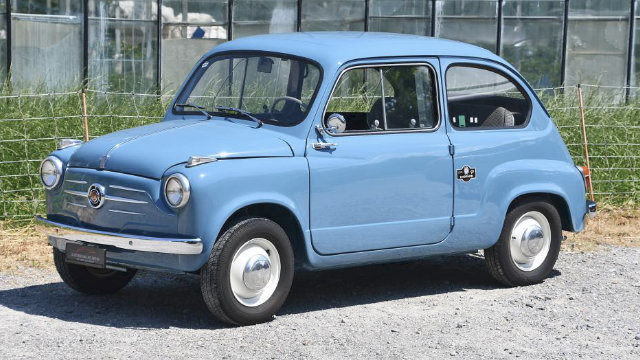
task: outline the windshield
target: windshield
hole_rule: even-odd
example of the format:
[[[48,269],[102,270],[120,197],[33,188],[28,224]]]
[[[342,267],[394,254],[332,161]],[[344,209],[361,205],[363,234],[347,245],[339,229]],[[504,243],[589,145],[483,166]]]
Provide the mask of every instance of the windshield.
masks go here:
[[[296,125],[304,119],[315,96],[320,79],[320,69],[315,65],[305,60],[269,55],[235,54],[210,58],[201,64],[176,103],[176,113],[194,113],[194,107],[198,107],[211,114],[246,119],[239,111],[231,111],[230,108],[241,110],[263,122],[284,126]]]

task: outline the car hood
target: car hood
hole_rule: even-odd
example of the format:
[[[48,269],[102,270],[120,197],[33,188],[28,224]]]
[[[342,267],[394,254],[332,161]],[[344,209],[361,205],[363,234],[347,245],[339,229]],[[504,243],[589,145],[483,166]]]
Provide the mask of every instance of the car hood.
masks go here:
[[[100,169],[160,179],[168,168],[177,164],[186,162],[190,156],[205,156],[210,155],[222,159],[265,157],[284,157],[293,156],[293,152],[287,142],[279,138],[276,133],[264,128],[257,129],[241,124],[219,119],[206,121],[190,120],[172,120],[116,132],[92,140],[84,144],[75,151],[69,161],[69,166]]]

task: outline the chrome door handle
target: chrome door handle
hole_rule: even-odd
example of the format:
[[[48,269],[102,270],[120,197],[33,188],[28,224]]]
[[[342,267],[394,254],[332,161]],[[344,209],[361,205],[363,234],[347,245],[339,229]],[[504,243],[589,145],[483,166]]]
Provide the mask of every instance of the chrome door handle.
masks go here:
[[[318,142],[316,142],[312,144],[313,149],[317,150],[321,150],[326,149],[333,147],[337,147],[339,145],[336,143]]]

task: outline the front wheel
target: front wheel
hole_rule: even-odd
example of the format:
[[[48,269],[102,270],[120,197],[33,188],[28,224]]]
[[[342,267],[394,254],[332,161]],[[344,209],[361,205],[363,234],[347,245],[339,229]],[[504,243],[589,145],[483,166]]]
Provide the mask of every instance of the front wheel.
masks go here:
[[[221,321],[233,325],[247,325],[270,321],[286,299],[292,284],[294,269],[294,257],[289,239],[285,231],[277,223],[265,218],[249,218],[239,222],[224,232],[215,244],[208,262],[201,270],[201,289],[205,303],[214,316]]]
[[[124,272],[106,269],[100,269],[69,263],[65,261],[65,254],[54,247],[53,252],[54,261],[57,271],[64,282],[69,286],[75,290],[89,295],[106,294],[116,292],[128,284],[136,274],[136,269],[128,269]]]
[[[507,213],[502,231],[498,242],[490,248],[485,250],[485,258],[491,275],[500,282],[509,286],[520,286],[538,283],[547,278],[552,271],[559,254],[562,235],[562,230],[560,217],[555,207],[547,202],[534,200],[523,202],[517,205]]]

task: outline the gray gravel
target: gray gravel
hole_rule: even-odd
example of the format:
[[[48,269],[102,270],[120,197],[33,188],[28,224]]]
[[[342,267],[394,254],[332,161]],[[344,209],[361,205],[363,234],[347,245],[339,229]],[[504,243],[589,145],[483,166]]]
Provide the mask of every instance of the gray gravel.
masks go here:
[[[640,249],[607,247],[587,254],[562,253],[552,277],[542,284],[520,288],[502,288],[492,281],[479,256],[457,256],[413,262],[297,275],[288,301],[273,322],[244,328],[224,327],[211,319],[200,297],[198,276],[140,273],[130,285],[117,294],[99,297],[83,296],[66,287],[52,271],[29,270],[23,275],[0,274],[0,358],[203,358],[386,358],[590,358],[640,359]]]

